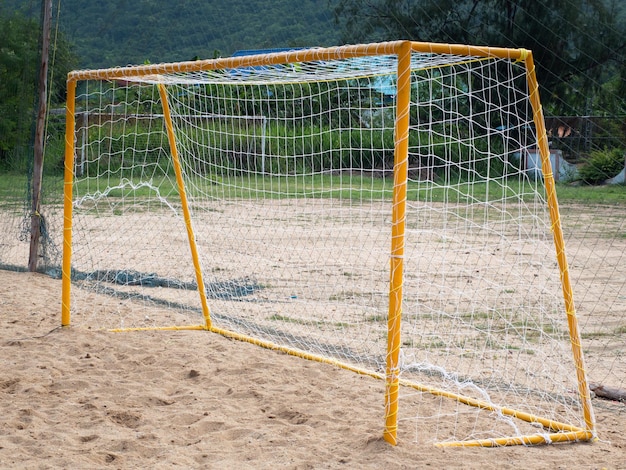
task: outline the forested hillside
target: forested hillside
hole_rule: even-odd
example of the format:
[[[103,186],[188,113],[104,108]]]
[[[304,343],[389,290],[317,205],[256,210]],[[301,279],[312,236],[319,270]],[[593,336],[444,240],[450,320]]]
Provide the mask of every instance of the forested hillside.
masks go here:
[[[339,34],[334,28],[332,4],[329,0],[176,0],[112,0],[102,1],[80,0],[63,0],[57,12],[57,1],[54,6],[60,27],[74,45],[81,68],[107,67],[148,62],[154,63],[168,61],[189,60],[196,57],[211,58],[217,55],[228,56],[237,50],[281,47],[333,45],[339,43]],[[41,0],[0,0],[0,5],[21,10],[38,18],[41,8]]]

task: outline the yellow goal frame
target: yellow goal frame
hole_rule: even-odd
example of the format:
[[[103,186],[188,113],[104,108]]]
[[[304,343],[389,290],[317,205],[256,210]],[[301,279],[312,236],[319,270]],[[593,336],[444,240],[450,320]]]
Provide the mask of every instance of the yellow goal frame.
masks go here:
[[[499,412],[528,422],[540,424],[552,432],[525,436],[446,443],[438,445],[455,446],[496,446],[571,441],[585,441],[594,439],[596,434],[590,392],[587,380],[567,261],[547,138],[532,53],[528,50],[402,41],[302,50],[271,54],[86,71],[75,71],[68,74],[67,87],[66,126],[64,172],[64,211],[61,325],[70,326],[70,305],[72,242],[72,192],[75,145],[74,140],[76,87],[78,81],[93,79],[113,80],[126,78],[130,75],[141,76],[298,62],[339,59],[380,55],[397,55],[397,101],[395,126],[394,179],[392,213],[386,368],[385,374],[378,374],[331,359],[281,346],[213,326],[207,301],[178,155],[176,138],[173,129],[165,85],[159,83],[159,90],[184,218],[195,271],[204,320],[204,324],[193,326],[176,326],[144,329],[175,330],[208,330],[226,336],[315,361],[332,364],[365,375],[385,380],[385,418],[383,438],[392,445],[397,445],[398,399],[400,385],[446,397],[468,405]],[[489,58],[504,58],[524,62],[542,166],[542,170],[568,323],[570,340],[577,374],[578,392],[583,407],[584,429],[506,408],[495,408],[490,404],[400,379],[399,374],[400,328],[402,317],[403,262],[405,231],[410,94],[411,88],[411,52],[461,55]],[[112,330],[129,331],[138,329]]]

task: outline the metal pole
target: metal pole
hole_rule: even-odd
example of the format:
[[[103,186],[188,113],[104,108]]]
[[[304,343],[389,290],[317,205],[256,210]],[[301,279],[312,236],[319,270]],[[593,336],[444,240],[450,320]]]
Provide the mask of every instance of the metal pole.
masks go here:
[[[561,223],[554,178],[552,168],[543,112],[539,97],[539,90],[532,53],[528,51],[525,61],[531,103],[538,142],[538,148],[541,158],[547,203],[549,210],[552,231],[561,280],[563,296],[569,329],[569,333],[578,382],[578,392],[581,402],[583,415],[586,425],[586,430],[595,435],[595,420],[585,366],[580,332],[577,319],[569,273],[569,269],[564,246],[564,238]]]
[[[166,127],[176,178],[186,230],[196,277],[203,315],[205,322],[205,329],[210,330],[212,326],[206,293],[206,288],[203,280],[203,276],[198,253],[195,234],[192,227],[191,216],[177,147],[173,124],[171,116],[169,102],[166,89],[164,84],[159,84],[158,87],[161,100]]]
[[[401,340],[402,294],[403,282],[403,261],[405,237],[406,198],[408,166],[408,138],[411,76],[410,78],[411,44],[407,42],[401,44],[398,49],[398,72],[396,122],[395,127],[394,179],[392,217],[392,240],[390,266],[390,281],[386,367],[385,390],[385,426],[383,438],[392,445],[397,445],[397,421],[399,390],[399,355]]]
[[[66,116],[65,150],[64,163],[64,207],[63,250],[62,273],[62,326],[69,326],[71,315],[70,307],[71,295],[71,273],[73,210],[73,205],[72,207],[75,160],[75,113],[76,91],[76,82],[68,80],[67,85]]]

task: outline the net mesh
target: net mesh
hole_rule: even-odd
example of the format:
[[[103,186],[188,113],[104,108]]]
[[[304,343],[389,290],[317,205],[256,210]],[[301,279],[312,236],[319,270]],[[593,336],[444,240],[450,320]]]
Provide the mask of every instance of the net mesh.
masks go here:
[[[396,108],[397,57],[386,55],[345,59],[235,66],[189,73],[159,73],[80,82],[76,103],[72,319],[73,323],[105,328],[202,324],[201,304],[158,86],[165,86],[198,253],[213,325],[265,341],[341,361],[375,373],[384,373],[386,349]],[[421,384],[584,428],[542,178],[526,169],[526,156],[536,144],[524,64],[504,59],[415,53],[412,57],[401,359],[401,377]],[[515,421],[501,412],[470,407],[408,387],[401,420],[415,423],[417,441],[464,440],[548,432],[531,424]]]

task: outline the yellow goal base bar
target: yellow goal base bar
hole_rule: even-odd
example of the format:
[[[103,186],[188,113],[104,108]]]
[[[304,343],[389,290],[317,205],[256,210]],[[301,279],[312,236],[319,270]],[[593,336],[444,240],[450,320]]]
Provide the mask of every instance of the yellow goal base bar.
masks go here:
[[[444,442],[434,443],[438,447],[494,447],[520,445],[537,445],[564,442],[573,442],[592,441],[597,439],[592,431],[556,421],[543,418],[527,413],[504,407],[498,407],[472,398],[426,386],[407,380],[399,380],[400,385],[411,388],[437,396],[445,397],[470,406],[492,411],[516,418],[529,423],[536,424],[552,432],[532,435],[477,440]],[[107,330],[115,333],[145,331],[196,331],[200,330],[209,331],[240,341],[308,360],[332,365],[365,376],[387,381],[385,374],[374,372],[347,364],[338,360],[279,345],[272,342],[258,339],[249,336],[213,326],[201,325],[181,326],[123,328]],[[385,440],[395,445],[395,431],[393,440],[389,439],[385,430]]]

